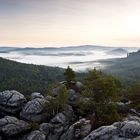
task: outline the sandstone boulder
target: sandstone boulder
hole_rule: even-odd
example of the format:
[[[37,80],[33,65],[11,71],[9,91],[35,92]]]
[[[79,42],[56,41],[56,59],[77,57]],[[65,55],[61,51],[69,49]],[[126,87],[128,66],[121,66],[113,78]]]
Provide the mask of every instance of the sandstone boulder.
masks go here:
[[[4,136],[9,137],[18,135],[24,132],[25,132],[30,128],[28,123],[22,120],[20,120],[14,117],[8,116],[3,117],[5,118],[0,119],[0,131]]]
[[[21,118],[29,121],[40,122],[44,121],[47,114],[48,113],[44,112],[44,108],[46,107],[45,105],[47,101],[48,100],[46,100],[43,98],[36,98],[28,102],[27,103],[23,108],[20,114],[20,116]]]
[[[139,136],[140,136],[140,123],[139,119],[135,119],[138,117],[134,117],[130,116],[132,117],[128,118],[125,120],[121,122],[117,122],[112,125],[108,126],[103,126],[93,131],[85,138],[82,140],[97,140],[95,139],[102,140],[126,140],[135,138]]]
[[[7,114],[14,114],[21,110],[22,107],[26,101],[25,96],[20,93],[14,90],[9,91],[9,90],[1,92],[0,93],[0,111],[5,112]]]

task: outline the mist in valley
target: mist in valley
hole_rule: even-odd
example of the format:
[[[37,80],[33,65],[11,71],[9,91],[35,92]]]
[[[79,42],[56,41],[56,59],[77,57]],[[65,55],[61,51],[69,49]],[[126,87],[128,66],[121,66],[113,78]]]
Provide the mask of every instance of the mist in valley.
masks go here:
[[[0,56],[4,58],[5,58],[19,62],[31,64],[44,65],[51,66],[55,66],[65,68],[69,65],[71,67],[76,71],[83,71],[95,68],[102,69],[107,66],[99,61],[108,59],[117,58],[122,58],[127,56],[127,53],[138,50],[135,48],[124,48],[124,49],[110,47],[106,47],[86,46],[78,46],[73,48],[74,47],[56,48],[15,48],[11,49],[7,48],[1,48],[0,52]]]

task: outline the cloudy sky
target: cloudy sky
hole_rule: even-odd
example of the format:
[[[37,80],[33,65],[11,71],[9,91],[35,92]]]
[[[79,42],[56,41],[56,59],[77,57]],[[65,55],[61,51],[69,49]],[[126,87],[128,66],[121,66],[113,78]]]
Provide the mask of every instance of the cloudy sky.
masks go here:
[[[0,0],[0,45],[9,46],[31,46],[35,47],[50,46],[63,46],[72,45],[93,44],[115,46],[140,46],[140,0]]]

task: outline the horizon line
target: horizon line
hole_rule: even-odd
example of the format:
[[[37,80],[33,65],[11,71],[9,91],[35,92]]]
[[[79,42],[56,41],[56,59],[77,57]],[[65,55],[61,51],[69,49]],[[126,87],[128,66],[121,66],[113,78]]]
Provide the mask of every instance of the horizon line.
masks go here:
[[[80,45],[66,45],[62,46],[64,45],[60,46],[61,45],[57,46],[42,46],[44,45],[40,46],[34,46],[36,45],[32,46],[26,45],[27,46],[22,46],[22,45],[19,47],[19,45],[0,45],[0,48],[6,48],[6,47],[10,48],[64,48],[73,47],[88,46],[104,47],[108,47],[119,48],[140,48],[140,46],[134,46],[136,47],[132,46],[127,46],[121,45],[123,46],[117,45],[119,46],[113,45],[105,45],[91,44],[82,44]]]

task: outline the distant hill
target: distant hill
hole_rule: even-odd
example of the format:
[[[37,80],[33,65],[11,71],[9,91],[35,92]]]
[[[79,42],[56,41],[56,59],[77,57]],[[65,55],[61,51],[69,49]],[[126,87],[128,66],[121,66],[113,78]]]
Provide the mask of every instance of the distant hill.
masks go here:
[[[102,61],[101,63],[103,63],[107,65],[107,67],[105,67],[104,71],[110,74],[112,74],[125,78],[129,81],[133,80],[137,80],[140,81],[140,49],[139,51],[131,53],[125,58],[114,59],[110,59]]]
[[[9,53],[14,52],[26,55],[49,55],[54,53],[55,54],[60,53],[60,52],[64,54],[66,52],[75,52],[90,51],[88,52],[93,51],[91,52],[98,51],[103,51],[108,53],[109,54],[121,54],[125,52],[126,53],[128,53],[124,51],[132,52],[132,50],[138,50],[138,48],[130,47],[125,48],[127,47],[122,47],[122,49],[121,49],[118,47],[99,46],[97,45],[82,45],[78,46],[74,46],[58,47],[49,47],[37,48],[27,47],[23,48],[17,47],[0,47],[0,53]]]
[[[105,54],[112,55],[125,55],[129,52],[127,50],[120,48],[116,49],[106,52],[108,53]]]
[[[11,61],[6,59],[0,58],[0,91],[6,90],[9,89],[14,89],[21,92],[22,93],[27,94],[36,91],[41,92],[45,92],[48,87],[48,85],[53,83],[56,81],[60,81],[64,80],[64,76],[63,75],[64,69],[57,67],[52,67],[37,65],[19,63],[14,61]],[[127,58],[113,59],[103,60],[99,62],[105,64],[106,66],[103,70],[104,72],[122,77],[130,81],[135,79],[140,81],[140,49],[139,51],[132,53],[129,54]],[[82,79],[84,74],[83,73],[79,74],[80,73],[77,74],[79,79],[81,78]],[[13,48],[16,49],[18,48]]]
[[[5,52],[3,53],[15,52],[25,54],[41,55],[46,54],[58,52],[64,52],[73,51],[71,52],[77,51],[75,52],[80,51],[85,51],[85,50],[89,51],[93,50],[91,51],[105,51],[109,50],[107,51],[111,50],[111,47],[98,46],[94,45],[82,45],[80,46],[73,46],[61,47],[55,48],[57,47],[50,47],[38,48],[34,48],[28,47],[22,48],[10,47],[12,48],[8,47],[0,47],[0,53],[1,53]]]
[[[21,93],[26,94],[34,92],[39,92],[43,93],[47,90],[49,85],[56,83],[54,82],[59,82],[64,80],[64,69],[62,68],[56,67],[52,67],[40,65],[26,64],[4,59],[0,57],[0,92],[6,90],[12,90],[14,89],[21,92]],[[76,73],[77,79],[80,80],[85,76],[85,73]]]
[[[55,82],[55,81],[59,81],[64,80],[63,73],[64,69],[56,67],[39,66],[30,64],[25,64],[12,61],[1,58],[0,59],[0,91],[14,89],[19,91],[25,94],[28,93],[30,93],[36,91],[41,92],[45,92],[48,87],[48,85]]]
[[[6,47],[0,46],[0,51],[24,51],[22,52],[29,51],[72,51],[83,50],[87,49],[88,50],[103,50],[101,51],[105,50],[103,51],[107,50],[105,51],[109,50],[107,51],[111,50],[110,51],[114,49],[121,49],[118,47],[110,47],[106,46],[90,45],[81,45],[77,46],[73,46],[59,47],[45,47],[39,48],[27,47],[23,48],[17,47]],[[136,50],[139,48],[133,47],[128,47],[130,48],[123,47],[121,48],[128,50],[126,49],[130,50],[134,49],[132,50]]]
[[[15,50],[19,48],[13,47],[3,47],[5,46],[2,47],[1,45],[0,49],[0,53],[7,53]]]
[[[136,61],[140,60],[140,50],[136,51],[138,52],[133,52],[128,54],[127,59],[129,61],[133,61],[134,59],[134,61],[138,60]]]

